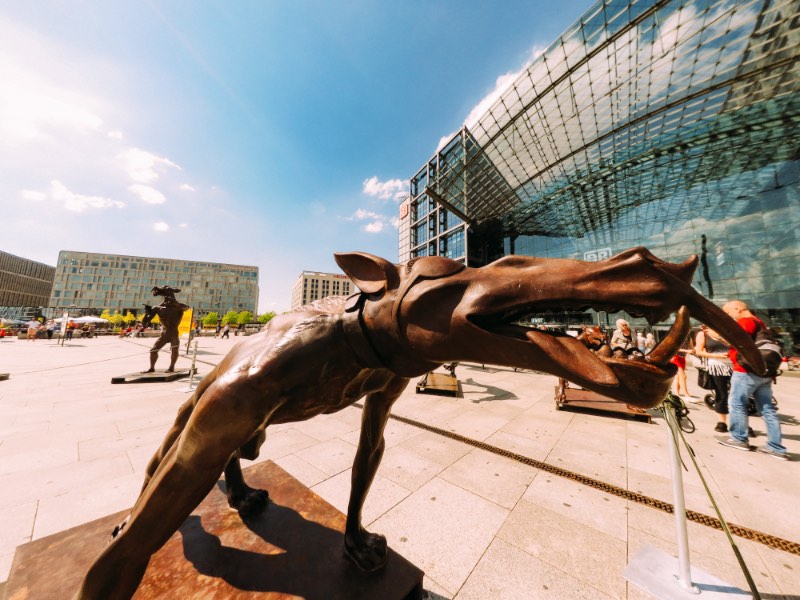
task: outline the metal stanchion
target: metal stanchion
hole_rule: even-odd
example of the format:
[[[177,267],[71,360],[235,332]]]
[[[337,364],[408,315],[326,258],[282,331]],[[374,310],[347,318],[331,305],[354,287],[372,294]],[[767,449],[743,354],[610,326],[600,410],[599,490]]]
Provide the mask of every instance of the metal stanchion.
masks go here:
[[[679,453],[678,446],[679,435],[677,423],[673,413],[668,410],[665,413],[668,426],[668,443],[670,450],[670,460],[673,490],[673,495],[678,556],[678,564],[679,568],[678,581],[683,590],[690,594],[700,594],[699,588],[692,583],[688,541],[687,522],[683,481],[682,474],[682,464]]]
[[[198,349],[198,343],[195,339],[193,356],[192,361],[192,365],[190,371],[190,376],[189,387],[182,390],[186,393],[192,393],[195,389],[194,381],[196,372],[196,361]]]
[[[640,549],[628,564],[623,573],[627,580],[660,600],[685,600],[696,599],[709,600],[761,598],[755,594],[751,596],[732,585],[700,569],[695,569],[693,582],[689,552],[685,503],[682,473],[683,464],[680,456],[678,442],[682,439],[675,413],[668,406],[663,412],[667,424],[668,444],[670,448],[670,459],[673,489],[673,495],[678,557],[676,558],[654,547],[647,545]]]

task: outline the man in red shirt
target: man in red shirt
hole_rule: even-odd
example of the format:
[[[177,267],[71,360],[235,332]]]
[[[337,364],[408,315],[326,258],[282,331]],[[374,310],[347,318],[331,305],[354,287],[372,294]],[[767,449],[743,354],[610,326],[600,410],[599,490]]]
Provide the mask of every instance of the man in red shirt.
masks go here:
[[[780,424],[775,407],[772,402],[772,378],[759,376],[749,371],[739,363],[737,351],[732,347],[729,354],[733,367],[729,397],[730,411],[730,421],[729,436],[718,436],[717,441],[723,445],[747,451],[751,450],[748,440],[748,430],[749,422],[747,409],[748,397],[753,396],[758,410],[761,414],[767,428],[768,441],[766,445],[758,448],[758,451],[782,460],[789,460],[786,448],[781,444],[782,438]],[[759,329],[767,326],[753,314],[743,301],[731,301],[723,306],[723,310],[736,321],[746,331],[753,337]]]

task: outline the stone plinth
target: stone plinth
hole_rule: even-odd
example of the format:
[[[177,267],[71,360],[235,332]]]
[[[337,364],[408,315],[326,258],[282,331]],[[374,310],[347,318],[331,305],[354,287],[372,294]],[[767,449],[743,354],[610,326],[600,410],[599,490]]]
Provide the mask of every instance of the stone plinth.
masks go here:
[[[360,571],[343,556],[343,536],[345,516],[272,462],[265,462],[245,469],[245,477],[251,486],[270,490],[270,501],[265,513],[245,523],[227,504],[223,482],[219,483],[159,552],[154,555],[134,598],[140,600],[161,598],[224,599],[279,599],[298,597],[307,599],[348,600],[380,598],[384,600],[421,598],[423,572],[391,550],[386,568],[378,573],[367,574]],[[17,547],[6,590],[6,599],[45,600],[70,598],[77,589],[87,568],[107,543],[114,525],[124,519],[128,510]]]

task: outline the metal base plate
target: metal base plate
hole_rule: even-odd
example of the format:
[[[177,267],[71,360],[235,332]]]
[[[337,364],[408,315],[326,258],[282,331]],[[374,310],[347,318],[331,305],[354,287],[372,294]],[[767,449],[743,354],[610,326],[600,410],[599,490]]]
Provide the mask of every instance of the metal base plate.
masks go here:
[[[112,377],[111,384],[130,383],[145,383],[170,382],[190,376],[190,369],[181,369],[173,372],[157,371],[150,373],[133,373],[116,377]]]
[[[679,578],[679,566],[677,558],[651,546],[645,546],[631,560],[622,574],[627,580],[660,600],[747,600],[752,598],[751,594],[721,580],[700,569],[691,567],[692,585],[697,589],[691,590],[683,586]]]

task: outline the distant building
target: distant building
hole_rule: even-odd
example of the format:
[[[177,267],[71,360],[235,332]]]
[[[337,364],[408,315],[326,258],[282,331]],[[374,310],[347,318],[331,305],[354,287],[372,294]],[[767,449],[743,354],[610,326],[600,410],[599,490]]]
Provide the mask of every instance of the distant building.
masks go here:
[[[28,317],[38,312],[40,307],[46,307],[52,290],[55,271],[55,267],[0,251],[0,316],[13,318]]]
[[[199,316],[214,311],[221,314],[230,310],[239,311],[248,310],[255,313],[258,301],[258,267],[208,262],[70,251],[60,251],[49,306],[56,308],[74,307],[99,313],[106,308],[110,311],[142,313],[144,303],[157,304],[162,300],[151,295],[152,287],[167,285],[181,290],[178,296],[179,301],[192,307]]]
[[[291,306],[292,311],[316,300],[329,296],[348,296],[355,292],[356,288],[347,276],[342,274],[336,274],[304,271],[293,285]]]

